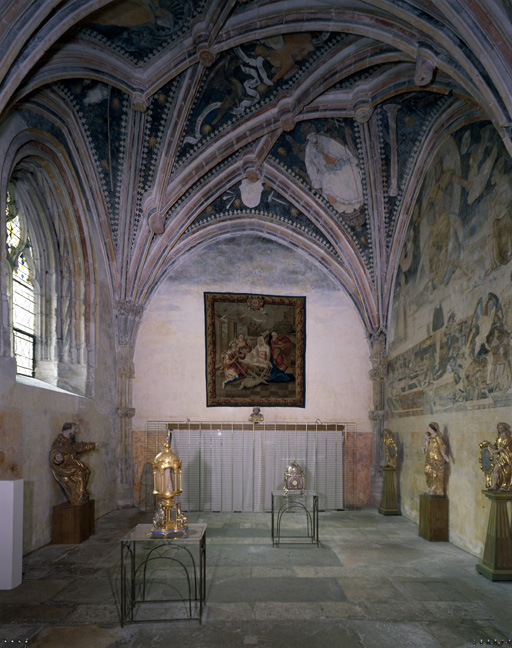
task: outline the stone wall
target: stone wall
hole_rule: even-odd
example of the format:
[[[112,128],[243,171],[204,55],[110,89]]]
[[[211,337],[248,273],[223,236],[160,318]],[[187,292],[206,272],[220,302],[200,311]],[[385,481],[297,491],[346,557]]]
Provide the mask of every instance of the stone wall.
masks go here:
[[[52,541],[52,507],[67,500],[51,473],[48,460],[51,444],[66,421],[76,421],[80,427],[79,440],[101,442],[102,448],[84,455],[84,461],[91,470],[89,489],[91,497],[95,502],[96,518],[116,508],[116,455],[114,407],[115,401],[114,345],[111,309],[106,288],[103,288],[97,323],[98,333],[98,344],[96,365],[94,369],[94,399],[75,395],[34,379],[14,376],[14,372],[0,371],[0,428],[2,441],[0,447],[0,479],[24,479],[24,554]]]

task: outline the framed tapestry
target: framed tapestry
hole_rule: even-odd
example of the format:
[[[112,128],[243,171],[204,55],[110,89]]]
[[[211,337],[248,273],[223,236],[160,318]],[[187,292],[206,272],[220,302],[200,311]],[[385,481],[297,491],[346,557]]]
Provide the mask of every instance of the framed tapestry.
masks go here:
[[[306,298],[234,293],[204,293],[205,309],[207,406],[278,406],[305,407],[305,314]]]

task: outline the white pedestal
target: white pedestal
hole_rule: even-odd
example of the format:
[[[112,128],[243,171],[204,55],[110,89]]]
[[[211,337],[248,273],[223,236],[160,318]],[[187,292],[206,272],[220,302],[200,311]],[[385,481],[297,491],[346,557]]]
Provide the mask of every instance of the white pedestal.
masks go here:
[[[0,480],[0,590],[13,589],[22,583],[23,533],[23,480]]]

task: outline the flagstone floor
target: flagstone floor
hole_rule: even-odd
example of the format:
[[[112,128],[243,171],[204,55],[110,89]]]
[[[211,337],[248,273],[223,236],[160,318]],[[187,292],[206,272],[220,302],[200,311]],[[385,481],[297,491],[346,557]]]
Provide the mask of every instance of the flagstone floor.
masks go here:
[[[492,582],[475,572],[478,559],[448,543],[431,543],[419,537],[417,525],[402,517],[384,517],[372,509],[320,513],[320,545],[284,543],[277,547],[272,546],[269,513],[189,513],[189,522],[207,522],[206,575],[206,604],[201,625],[194,620],[120,624],[120,539],[137,524],[151,522],[151,515],[130,508],[113,512],[96,521],[96,533],[79,545],[48,545],[25,557],[23,583],[14,590],[0,592],[0,645],[39,648],[202,647],[242,647],[289,648],[296,645],[311,648],[415,648],[451,648],[487,644],[512,645],[512,582]],[[165,593],[177,586],[161,566],[149,584]],[[302,528],[303,519],[292,513],[284,522],[291,531]]]

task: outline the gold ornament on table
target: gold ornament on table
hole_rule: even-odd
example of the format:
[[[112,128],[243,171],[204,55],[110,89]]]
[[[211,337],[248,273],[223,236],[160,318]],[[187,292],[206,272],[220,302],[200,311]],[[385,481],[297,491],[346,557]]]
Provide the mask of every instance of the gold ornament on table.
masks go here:
[[[296,462],[294,458],[287,467],[284,474],[285,478],[284,490],[285,496],[289,493],[299,493],[304,494],[305,490],[305,480],[304,473],[301,468]]]
[[[479,444],[480,452],[480,466],[486,477],[486,488],[491,490],[512,491],[512,436],[509,424],[503,422],[497,423],[497,437],[495,442],[484,441]]]
[[[182,492],[182,463],[177,454],[171,450],[172,430],[168,425],[168,437],[163,450],[155,458],[153,464],[154,489],[153,493],[157,500],[157,507],[153,522],[152,533],[164,535],[187,530],[187,518],[181,513],[181,504],[174,501]]]
[[[444,496],[445,493],[444,486],[445,464],[450,461],[446,453],[446,446],[440,434],[438,423],[432,422],[429,425],[425,435],[425,442],[422,451],[425,455],[425,473],[429,495]]]
[[[387,428],[383,430],[383,442],[385,453],[386,458],[386,462],[385,466],[392,468],[397,468],[397,454],[398,456],[397,446],[392,435],[391,430]]]

